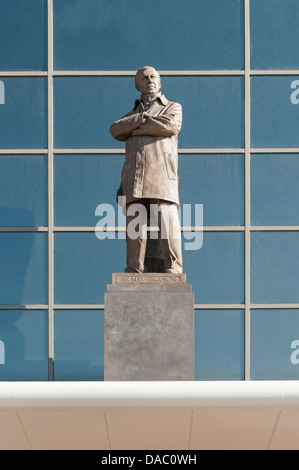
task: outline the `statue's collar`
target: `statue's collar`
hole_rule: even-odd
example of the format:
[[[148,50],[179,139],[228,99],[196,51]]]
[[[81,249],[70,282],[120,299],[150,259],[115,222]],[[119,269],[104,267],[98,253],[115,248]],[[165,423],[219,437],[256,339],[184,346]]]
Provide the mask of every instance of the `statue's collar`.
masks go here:
[[[149,97],[149,101],[159,100],[165,107],[168,103],[168,101],[165,95],[159,94],[157,95],[152,97],[152,100],[150,96]],[[136,100],[135,102],[135,106],[136,106],[141,102],[139,101],[143,101],[141,96],[141,99]]]

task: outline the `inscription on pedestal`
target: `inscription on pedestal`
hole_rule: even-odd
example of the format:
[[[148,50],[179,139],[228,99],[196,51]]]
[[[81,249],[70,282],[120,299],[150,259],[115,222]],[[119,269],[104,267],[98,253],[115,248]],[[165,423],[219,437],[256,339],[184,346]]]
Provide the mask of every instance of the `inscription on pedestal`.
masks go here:
[[[186,274],[165,274],[145,273],[141,274],[129,273],[112,273],[112,284],[167,284],[165,285],[173,284],[177,284],[179,285],[186,284]]]

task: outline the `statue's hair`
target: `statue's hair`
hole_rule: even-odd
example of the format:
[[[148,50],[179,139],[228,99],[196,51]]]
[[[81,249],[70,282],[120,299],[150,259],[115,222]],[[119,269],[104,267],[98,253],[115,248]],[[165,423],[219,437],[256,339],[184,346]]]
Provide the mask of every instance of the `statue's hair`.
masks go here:
[[[143,73],[144,70],[149,68],[154,70],[160,78],[160,76],[159,74],[154,67],[150,66],[143,66],[136,72],[135,79],[135,86],[138,91],[138,82],[140,78]]]

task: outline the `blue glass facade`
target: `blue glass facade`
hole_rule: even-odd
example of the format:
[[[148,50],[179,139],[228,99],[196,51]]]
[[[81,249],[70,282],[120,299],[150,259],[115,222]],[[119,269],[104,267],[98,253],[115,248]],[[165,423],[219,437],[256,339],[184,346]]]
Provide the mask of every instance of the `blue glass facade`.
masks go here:
[[[47,71],[47,2],[43,0],[13,0],[2,0],[0,8],[1,9],[0,22],[0,41],[2,45],[0,53],[0,71],[34,71],[38,70]]]
[[[55,380],[86,380],[104,380],[104,323],[103,312],[100,310],[55,310],[54,315],[55,360],[54,377]]]
[[[0,380],[103,380],[103,323],[104,295],[113,272],[123,272],[125,261],[124,219],[115,201],[124,159],[124,144],[113,139],[108,131],[111,123],[132,109],[138,94],[134,86],[135,71],[143,65],[152,65],[160,72],[163,92],[168,99],[182,103],[183,125],[179,137],[179,174],[184,270],[195,294],[195,380],[242,380],[299,379],[299,294],[299,227],[298,204],[299,148],[298,119],[299,103],[298,0],[149,0],[146,6],[138,0],[1,0],[0,5],[0,101],[0,341],[5,354],[0,355]],[[95,227],[105,215],[108,231],[95,233]],[[190,218],[185,217],[188,203],[191,207]]]
[[[6,149],[16,149],[20,148],[29,149],[47,149],[47,79],[43,77],[3,77],[1,81],[5,98],[5,103],[1,105],[0,111],[1,121],[0,140],[1,138],[1,148]]]
[[[177,70],[242,69],[244,64],[243,43],[244,39],[243,28],[243,2],[236,0],[199,0],[150,0],[146,8],[137,0],[83,0],[54,0],[54,44],[55,48],[54,63],[56,70],[137,70],[146,57],[147,64],[154,64],[158,70]]]

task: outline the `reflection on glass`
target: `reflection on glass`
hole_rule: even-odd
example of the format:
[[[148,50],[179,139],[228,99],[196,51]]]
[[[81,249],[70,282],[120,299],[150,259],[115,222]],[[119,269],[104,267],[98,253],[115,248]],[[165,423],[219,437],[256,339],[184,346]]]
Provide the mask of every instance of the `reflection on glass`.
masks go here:
[[[100,310],[55,310],[55,345],[55,361],[54,368],[55,380],[104,380],[104,312]]]
[[[184,270],[187,274],[187,283],[192,284],[193,291],[195,292],[195,303],[244,303],[244,240],[243,233],[233,232],[203,232],[203,242],[202,246],[199,250],[191,251],[183,250],[183,256]],[[183,249],[184,247],[184,237],[183,239]]]
[[[38,148],[40,149],[47,148],[47,79],[38,77],[3,77],[2,81],[5,87],[5,104],[0,105],[0,148],[8,149],[9,148],[33,149]]]
[[[299,154],[281,154],[264,154],[266,155],[259,154],[251,156],[251,216],[252,224],[257,226],[262,225],[276,226],[283,225],[288,226],[299,225],[299,215],[298,211],[299,189],[298,183],[299,175]]]
[[[80,1],[66,0],[54,0],[54,68],[61,70],[136,70],[145,65],[151,65],[160,70],[233,69],[242,69],[244,63],[243,2],[236,0],[176,0],[150,1],[144,9],[139,0],[102,0],[98,2],[91,0]]]
[[[101,204],[110,204],[115,214],[118,213],[119,207],[116,202],[116,194],[119,187],[121,172],[124,161],[124,155],[55,155],[54,162],[54,179],[55,215],[55,224],[63,226],[95,226],[99,219],[95,214],[96,208]],[[114,220],[113,226],[117,225],[117,221]]]
[[[244,312],[241,310],[197,310],[195,313],[195,380],[244,380]]]
[[[179,154],[180,200],[181,205],[187,204],[191,204],[191,211],[192,217],[190,225],[194,225],[195,219],[195,204],[203,204],[203,218],[205,226],[219,226],[238,225],[240,226],[244,224],[244,161],[242,155],[185,155]]]
[[[259,76],[251,78],[251,145],[255,148],[272,148],[276,147],[281,148],[299,147],[298,121],[299,101],[297,100],[298,90],[298,85],[294,86],[294,81],[298,81],[298,77],[280,76]]]
[[[0,225],[4,227],[26,227],[47,226],[47,157],[40,155],[0,155]]]
[[[6,305],[47,304],[48,281],[47,266],[47,234],[43,233],[0,233],[0,257],[1,261],[0,266],[0,303]]]
[[[251,301],[254,303],[295,303],[299,302],[299,293],[298,289],[299,275],[299,264],[298,260],[299,246],[299,232],[285,232],[253,232],[251,235]]]
[[[0,341],[5,351],[4,361],[2,361],[0,356],[0,380],[23,381],[48,380],[48,342],[47,311],[39,310],[0,310]]]
[[[55,303],[62,304],[104,304],[104,294],[107,289],[107,284],[110,284],[112,279],[112,272],[123,272],[125,267],[126,259],[125,239],[118,240],[118,233],[110,232],[106,232],[107,238],[103,240],[99,240],[94,233],[78,232],[80,233],[56,233],[55,238],[54,254],[55,258]]]
[[[47,2],[43,0],[1,0],[0,5],[0,43],[2,46],[0,49],[0,71],[28,71],[43,71],[47,70]]]
[[[251,41],[251,68],[264,70],[267,69],[299,69],[299,53],[297,45],[299,38],[299,32],[298,28],[299,14],[298,4],[296,0],[250,0],[250,19]]]
[[[258,309],[251,311],[251,331],[250,336],[251,368],[251,379],[256,380],[299,380],[299,338],[297,333],[299,330],[299,309]]]

